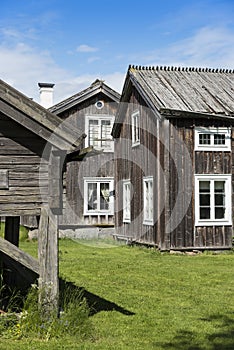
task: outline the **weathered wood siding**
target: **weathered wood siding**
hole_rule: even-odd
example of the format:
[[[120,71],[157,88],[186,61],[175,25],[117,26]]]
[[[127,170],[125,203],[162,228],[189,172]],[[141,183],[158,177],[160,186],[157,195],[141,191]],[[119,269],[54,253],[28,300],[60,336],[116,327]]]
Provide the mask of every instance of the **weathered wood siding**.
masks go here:
[[[130,88],[129,102],[123,111],[124,119],[122,124],[119,138],[115,140],[116,159],[115,164],[116,198],[116,215],[115,222],[117,235],[127,238],[129,237],[139,242],[157,245],[161,249],[206,248],[232,247],[232,226],[195,227],[194,188],[194,174],[233,174],[232,152],[194,152],[194,126],[215,127],[230,127],[230,123],[219,120],[204,119],[174,118],[158,120],[146,106],[145,102],[135,89],[135,87]],[[154,206],[155,222],[153,226],[147,226],[143,224],[143,176],[153,176],[154,186]],[[123,223],[123,180],[130,180],[133,193],[131,203],[131,223]],[[132,148],[131,137],[131,115],[136,110],[140,110],[140,122],[141,128],[140,135],[141,145]],[[234,142],[232,137],[232,149],[234,149]]]
[[[160,245],[161,238],[158,230],[165,230],[164,210],[161,203],[164,202],[163,191],[164,184],[159,175],[162,167],[164,159],[162,150],[164,146],[157,137],[157,133],[161,133],[162,126],[152,116],[150,111],[146,106],[143,100],[133,87],[132,94],[126,107],[125,118],[121,128],[121,133],[119,138],[115,140],[115,164],[116,200],[115,204],[116,210],[115,224],[116,228],[116,233],[120,236],[130,237],[139,242]],[[149,176],[153,176],[154,186],[154,213],[155,225],[147,225],[143,224],[143,178]],[[123,207],[122,209],[123,200],[122,196],[123,192],[123,180],[130,180],[132,187],[131,212],[131,223],[123,223]],[[141,145],[132,148],[131,133],[131,114],[137,110],[140,112],[140,137]]]
[[[72,162],[67,165],[66,179],[64,181],[64,208],[63,215],[60,217],[59,222],[61,226],[92,225],[114,225],[114,215],[88,215],[84,216],[84,177],[114,177],[114,153],[110,152],[105,152],[101,154],[90,158],[86,157],[83,162]],[[75,106],[69,110],[58,115],[63,119],[67,120],[73,125],[81,130],[85,133],[85,121],[86,117],[91,116],[106,115],[115,116],[118,105],[115,103],[103,93],[100,93]],[[96,108],[95,103],[100,100],[104,101],[104,107],[101,109]],[[85,147],[85,140],[83,145]]]
[[[42,201],[41,194],[48,194],[48,177],[47,160],[42,161],[42,153],[44,146],[44,141],[40,138],[36,136],[31,132],[12,121],[4,115],[0,113],[0,216],[7,216],[32,215],[39,215]]]
[[[171,155],[170,168],[170,209],[173,210],[178,193],[178,177],[183,175],[183,180],[179,184],[183,186],[182,191],[185,196],[191,191],[191,202],[187,210],[183,207],[184,198],[181,198],[181,204],[176,207],[178,216],[182,210],[185,214],[180,224],[171,232],[171,248],[181,248],[185,247],[206,248],[231,247],[232,241],[232,226],[206,226],[202,227],[194,226],[195,222],[194,193],[194,174],[232,174],[232,152],[202,151],[194,151],[194,126],[215,127],[230,127],[230,124],[220,121],[205,121],[202,119],[192,119],[188,120],[178,119],[172,119],[170,126],[171,133],[170,142],[170,151]],[[192,168],[190,174],[192,179],[191,184],[191,188],[187,186],[185,157],[183,152],[176,141],[178,137],[182,141],[181,145],[185,145],[190,155]],[[183,172],[178,173],[182,168]],[[176,132],[177,137],[174,136]]]

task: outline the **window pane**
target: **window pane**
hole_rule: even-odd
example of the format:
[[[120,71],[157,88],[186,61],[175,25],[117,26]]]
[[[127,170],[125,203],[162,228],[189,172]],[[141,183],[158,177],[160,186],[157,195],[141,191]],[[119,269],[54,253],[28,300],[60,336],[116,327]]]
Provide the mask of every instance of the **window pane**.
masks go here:
[[[89,140],[89,145],[94,147],[99,145],[99,140],[98,142],[99,134],[99,129],[98,120],[89,120],[89,136],[88,134]]]
[[[97,184],[95,183],[88,183],[88,210],[97,210]]]
[[[225,208],[220,207],[216,207],[215,210],[215,219],[224,219],[225,217]]]
[[[154,220],[153,219],[153,182],[152,180],[148,180],[144,182],[144,219],[150,221]]]
[[[215,219],[221,219],[225,218],[225,182],[223,181],[216,181],[214,182],[215,200]]]
[[[201,208],[200,209],[200,219],[210,219],[210,208],[203,207]]]
[[[199,144],[202,145],[210,145],[211,143],[211,135],[209,134],[199,134]]]
[[[211,197],[210,196],[210,181],[200,181],[199,184],[199,196],[200,214],[200,219],[210,219],[210,215],[211,211],[210,204]]]
[[[130,183],[125,183],[123,186],[123,219],[126,220],[130,220],[131,210],[131,196],[130,198],[131,192],[131,188]]]
[[[210,204],[210,194],[200,194],[200,206],[209,206]]]
[[[111,121],[109,120],[102,120],[101,123],[101,147],[107,149],[109,149],[111,146],[111,142],[113,141],[110,141],[111,137]]]
[[[203,192],[210,193],[210,181],[200,181],[199,183],[199,187],[200,193]]]
[[[214,145],[225,145],[225,134],[214,134]]]
[[[109,208],[109,193],[110,195],[109,188],[109,183],[100,183],[100,210],[108,210]]]
[[[137,114],[132,116],[132,142],[135,143],[139,141],[140,139],[139,121],[139,114]]]

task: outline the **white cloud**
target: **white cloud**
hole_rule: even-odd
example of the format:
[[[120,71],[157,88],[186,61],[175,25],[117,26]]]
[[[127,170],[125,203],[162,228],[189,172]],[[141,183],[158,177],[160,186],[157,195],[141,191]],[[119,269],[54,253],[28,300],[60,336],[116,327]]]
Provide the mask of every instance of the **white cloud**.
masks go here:
[[[98,48],[94,47],[84,44],[83,44],[79,46],[78,46],[76,50],[78,52],[87,53],[94,52],[98,51]]]
[[[229,29],[222,27],[202,27],[194,35],[183,40],[174,43],[169,46],[153,52],[147,57],[143,57],[146,64],[159,65],[198,66],[202,67],[233,68],[234,64],[234,33]]]
[[[54,92],[54,104],[86,88],[94,81],[98,78],[105,80],[105,83],[117,91],[120,92],[125,74],[116,72],[116,73],[106,75],[94,74],[84,74],[76,76],[68,70],[63,69],[56,65],[56,64],[48,52],[38,52],[29,46],[19,42],[15,47],[10,48],[0,44],[0,78],[29,97],[39,102],[39,89],[37,83],[40,82],[48,82],[55,83]]]
[[[97,56],[92,56],[94,57],[89,57],[87,60],[88,63],[92,63],[100,60],[101,58]]]

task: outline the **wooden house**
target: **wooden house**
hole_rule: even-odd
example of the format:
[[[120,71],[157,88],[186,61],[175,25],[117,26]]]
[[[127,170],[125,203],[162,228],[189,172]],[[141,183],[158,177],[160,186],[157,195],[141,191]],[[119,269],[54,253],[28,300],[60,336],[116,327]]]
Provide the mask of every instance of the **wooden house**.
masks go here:
[[[71,126],[77,127],[88,136],[83,141],[83,147],[93,147],[100,153],[91,158],[85,156],[83,162],[78,162],[74,161],[69,163],[64,181],[64,211],[59,220],[61,228],[96,225],[114,225],[114,199],[113,195],[114,185],[114,142],[111,133],[120,97],[120,95],[100,80],[96,80],[88,88],[53,106],[49,110],[57,115]]]
[[[62,184],[62,172],[66,170],[66,163],[73,160],[73,156],[78,160],[84,136],[79,130],[71,130],[57,117],[7,84],[0,80],[0,217],[5,216],[5,239],[0,239],[0,256],[4,266],[7,266],[7,283],[12,284],[25,278],[32,279],[28,272],[31,270],[40,277],[41,285],[50,285],[51,306],[57,301],[58,283],[57,216],[61,214]],[[18,248],[20,216],[37,216],[39,223],[39,252],[38,261],[29,256]]]
[[[233,93],[234,89],[234,71],[225,69],[213,70],[215,69],[129,66],[115,123],[112,131],[115,141],[116,221],[116,235],[125,239],[156,246],[161,250],[180,249],[224,249],[232,247],[233,225],[233,212],[232,203],[233,199],[234,103]]]

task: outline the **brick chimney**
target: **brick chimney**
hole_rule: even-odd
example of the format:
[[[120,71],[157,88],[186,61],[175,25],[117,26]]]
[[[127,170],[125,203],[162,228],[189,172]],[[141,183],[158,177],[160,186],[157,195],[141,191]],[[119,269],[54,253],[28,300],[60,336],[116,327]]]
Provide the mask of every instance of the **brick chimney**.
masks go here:
[[[53,104],[53,88],[55,84],[49,83],[38,83],[40,95],[40,103],[43,107],[48,108],[52,106]]]

